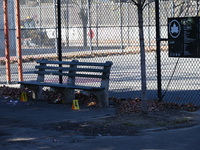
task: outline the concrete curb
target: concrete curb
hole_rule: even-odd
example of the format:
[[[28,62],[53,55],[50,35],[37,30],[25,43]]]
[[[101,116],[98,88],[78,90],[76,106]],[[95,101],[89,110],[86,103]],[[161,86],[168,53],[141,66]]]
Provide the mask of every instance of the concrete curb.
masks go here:
[[[171,126],[163,127],[152,128],[148,129],[140,130],[140,132],[154,132],[167,130],[180,129],[184,128],[188,128],[196,126],[198,126],[198,124],[196,123],[192,123],[190,124],[180,124]]]

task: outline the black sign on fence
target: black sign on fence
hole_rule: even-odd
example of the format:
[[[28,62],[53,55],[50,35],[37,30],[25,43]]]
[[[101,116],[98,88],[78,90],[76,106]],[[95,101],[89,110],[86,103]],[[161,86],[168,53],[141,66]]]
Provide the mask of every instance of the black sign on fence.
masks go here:
[[[187,57],[200,58],[200,17],[184,17],[180,18],[168,18],[168,39],[169,53],[169,57]]]

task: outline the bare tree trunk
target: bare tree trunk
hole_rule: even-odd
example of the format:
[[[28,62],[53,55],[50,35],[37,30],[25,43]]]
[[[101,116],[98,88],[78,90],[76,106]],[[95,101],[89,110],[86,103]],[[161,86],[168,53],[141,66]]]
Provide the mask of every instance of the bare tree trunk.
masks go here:
[[[143,23],[143,12],[142,12],[143,10],[141,2],[138,2],[138,15],[139,31],[139,37],[140,47],[141,63],[141,72],[142,84],[141,82],[142,86],[142,111],[145,113],[147,113],[146,95],[146,72],[145,57],[145,49],[144,38]]]
[[[84,8],[82,0],[81,0],[80,7],[80,11],[79,16],[82,22],[83,30],[83,46],[86,47],[87,45],[87,31],[88,17],[86,9]]]
[[[86,47],[87,45],[87,15],[83,14],[82,13],[82,17],[81,20],[82,18],[83,32],[83,46]]]

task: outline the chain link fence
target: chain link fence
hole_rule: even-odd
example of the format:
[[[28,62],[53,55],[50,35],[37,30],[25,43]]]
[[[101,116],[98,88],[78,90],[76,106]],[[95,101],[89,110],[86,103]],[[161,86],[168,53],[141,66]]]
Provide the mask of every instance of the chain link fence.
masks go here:
[[[197,58],[178,58],[168,57],[168,53],[166,52],[160,52],[162,53],[161,57],[162,69],[161,67],[162,73],[162,77],[163,99],[169,101],[173,101],[177,103],[192,103],[199,104],[199,71],[199,59]],[[199,4],[198,0],[196,1],[161,1],[160,6],[160,10],[161,26],[165,26],[166,28],[167,18],[170,17],[192,17],[199,16]],[[162,34],[167,32],[169,30],[165,29],[160,31]]]
[[[137,6],[130,1],[93,1],[70,0],[61,2],[61,18],[62,52],[63,60],[77,59],[80,61],[98,62],[113,61],[113,65],[110,80],[110,95],[119,98],[132,98],[141,97],[141,77],[139,35]],[[57,30],[57,8],[56,1],[52,0],[34,1],[29,0],[20,1],[22,44],[22,53],[24,61],[23,66],[23,74],[24,80],[37,79],[34,74],[30,75],[28,72],[33,71],[36,64],[33,60],[42,58],[57,59]],[[179,103],[192,103],[199,104],[199,65],[199,59],[191,58],[178,58],[168,57],[168,43],[165,41],[161,41],[161,60],[162,88],[163,100]],[[157,98],[157,76],[156,37],[155,2],[148,3],[143,10],[144,36],[146,55],[146,69],[147,91],[147,99],[153,100]],[[168,38],[167,18],[172,17],[195,16],[199,15],[199,1],[190,1],[160,0],[160,24],[161,38]],[[15,60],[16,54],[15,33],[15,27],[10,28],[10,37],[11,41],[10,48],[11,59]],[[17,82],[18,80],[17,65],[12,63],[11,67],[12,81]],[[1,82],[6,81],[5,74],[5,66],[1,65]],[[3,20],[3,11],[0,9],[0,20]],[[0,31],[3,38],[3,25],[0,25]],[[5,55],[3,45],[1,56]],[[91,80],[89,84],[96,81]],[[81,83],[88,84],[81,81]]]

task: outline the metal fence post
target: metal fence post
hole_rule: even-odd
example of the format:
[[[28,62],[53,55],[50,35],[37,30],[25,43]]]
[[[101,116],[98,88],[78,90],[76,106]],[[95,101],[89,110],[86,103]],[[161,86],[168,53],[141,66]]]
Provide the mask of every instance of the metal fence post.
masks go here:
[[[58,33],[57,42],[57,46],[58,60],[61,61],[62,61],[62,45],[61,47],[62,43],[62,39],[61,28],[61,6],[60,2],[61,4],[60,0],[57,0],[57,23]],[[59,76],[59,83],[62,83],[62,76]],[[61,70],[58,71],[61,72]],[[58,65],[61,66],[63,65]]]
[[[89,41],[90,47],[89,45],[90,49],[91,54],[93,51],[92,40],[93,36],[92,38],[92,34],[91,30],[92,32],[91,27],[91,19],[90,15],[91,7],[91,1],[89,0],[87,0],[87,15],[88,19],[87,26],[89,30],[89,32],[88,32],[90,39],[89,37]]]
[[[120,7],[119,5],[120,13],[120,43],[122,52],[124,52],[123,39],[123,24],[122,26],[123,22],[122,16],[123,14],[122,8],[122,4],[121,0],[120,1],[119,3]]]
[[[157,92],[159,101],[160,100],[162,100],[162,95],[161,80],[161,60],[160,56],[161,58],[160,51],[160,24],[159,20],[160,22],[159,17],[159,0],[156,0],[155,2],[156,18],[156,46],[157,62],[157,87],[158,91]]]

